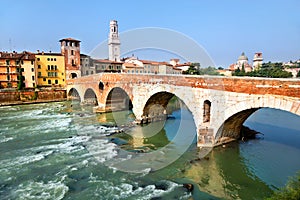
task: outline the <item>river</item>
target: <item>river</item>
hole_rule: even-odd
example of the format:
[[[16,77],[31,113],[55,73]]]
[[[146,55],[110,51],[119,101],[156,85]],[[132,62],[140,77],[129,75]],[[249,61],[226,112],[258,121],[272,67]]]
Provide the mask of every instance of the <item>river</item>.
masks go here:
[[[101,114],[93,114],[90,107],[82,107],[71,102],[55,102],[38,104],[0,107],[0,199],[131,199],[262,199],[271,195],[273,191],[285,185],[289,176],[293,176],[300,168],[300,138],[299,117],[289,113],[273,109],[262,109],[253,114],[244,124],[261,133],[253,140],[234,142],[223,147],[218,147],[210,151],[199,150],[196,146],[196,130],[190,111],[183,109],[173,112],[174,119],[169,119],[165,123],[157,122],[142,127],[132,125],[133,114],[129,111]],[[113,135],[113,127],[116,122],[125,131]],[[191,183],[195,186],[193,192],[189,192],[183,187],[183,183]],[[147,135],[147,138],[134,136],[139,135]]]

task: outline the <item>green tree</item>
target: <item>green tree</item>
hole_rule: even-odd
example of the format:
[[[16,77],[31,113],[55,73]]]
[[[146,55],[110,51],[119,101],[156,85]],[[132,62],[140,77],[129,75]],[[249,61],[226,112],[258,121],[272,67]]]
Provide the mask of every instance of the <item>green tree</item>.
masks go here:
[[[22,90],[24,87],[24,75],[23,77],[21,68],[19,68],[18,83],[17,88],[19,89],[17,90]]]
[[[288,78],[292,77],[292,73],[290,72],[285,71],[283,66],[282,63],[273,63],[269,62],[267,63],[263,63],[261,67],[259,69],[249,72],[245,72],[244,68],[242,65],[242,70],[238,69],[233,72],[233,76],[244,76],[261,77],[280,78]]]
[[[299,200],[300,198],[300,170],[296,175],[295,177],[289,179],[289,180],[286,186],[278,191],[277,191],[269,198],[266,199],[269,200]]]
[[[207,75],[220,75],[220,74],[215,67],[210,66],[206,68],[201,68],[200,70],[200,74]]]

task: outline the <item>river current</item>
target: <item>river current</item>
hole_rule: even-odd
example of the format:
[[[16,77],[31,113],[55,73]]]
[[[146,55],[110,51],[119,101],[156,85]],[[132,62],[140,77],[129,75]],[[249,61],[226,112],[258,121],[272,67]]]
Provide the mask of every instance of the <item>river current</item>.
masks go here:
[[[196,148],[196,130],[190,111],[183,109],[172,113],[175,119],[171,118],[164,123],[156,122],[144,127],[132,125],[133,117],[131,111],[126,111],[102,114],[95,114],[90,107],[83,107],[72,102],[59,102],[27,105],[0,107],[0,199],[131,199],[262,199],[271,195],[273,191],[285,185],[289,176],[293,176],[300,168],[300,117],[285,112],[272,109],[262,109],[253,114],[244,124],[261,133],[253,140],[234,142],[223,147],[218,147],[209,152],[204,152]],[[194,189],[191,193],[183,187],[184,182],[194,184]],[[114,126],[116,122],[124,132],[115,134]],[[147,138],[133,136],[141,133],[148,134]]]

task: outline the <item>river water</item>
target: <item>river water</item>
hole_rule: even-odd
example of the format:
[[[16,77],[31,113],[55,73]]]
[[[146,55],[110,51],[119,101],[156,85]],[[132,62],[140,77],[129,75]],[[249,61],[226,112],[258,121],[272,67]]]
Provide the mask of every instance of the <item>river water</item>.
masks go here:
[[[191,114],[188,110],[183,109],[173,112],[174,119],[170,119],[165,122],[157,122],[143,127],[132,125],[133,117],[131,111],[126,111],[103,114],[93,114],[90,107],[82,107],[71,102],[60,102],[30,105],[24,105],[0,108],[0,199],[176,199],[262,199],[271,195],[273,190],[284,186],[289,176],[293,176],[300,168],[300,117],[285,112],[272,109],[262,109],[253,114],[245,123],[248,127],[262,133],[254,140],[236,142],[207,151],[197,149],[195,137],[196,129]],[[193,192],[189,192],[183,187],[183,183],[191,183],[195,186]],[[115,122],[123,129],[123,133],[113,134]],[[147,137],[136,137],[136,135],[142,135]]]

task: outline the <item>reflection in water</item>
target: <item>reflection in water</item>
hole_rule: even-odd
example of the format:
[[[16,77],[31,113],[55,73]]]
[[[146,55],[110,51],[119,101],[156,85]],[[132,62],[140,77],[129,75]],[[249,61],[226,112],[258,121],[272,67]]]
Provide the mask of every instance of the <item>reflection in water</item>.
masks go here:
[[[0,199],[38,199],[44,193],[51,199],[178,199],[262,199],[270,194],[273,189],[284,185],[288,176],[293,176],[300,168],[300,135],[299,127],[293,126],[288,122],[299,123],[299,117],[285,114],[282,120],[286,127],[275,127],[282,121],[275,121],[282,113],[276,110],[264,109],[257,113],[246,122],[247,126],[264,134],[258,139],[245,142],[236,142],[217,148],[199,160],[199,154],[203,155],[203,151],[196,148],[195,134],[196,130],[192,115],[188,110],[184,109],[173,112],[175,119],[167,120],[163,125],[158,122],[143,127],[131,125],[134,118],[131,112],[127,111],[111,113],[98,114],[92,113],[91,107],[84,107],[75,104],[71,106],[69,102],[19,106],[0,108]],[[163,163],[169,158],[177,158],[158,170],[148,170],[141,174],[129,173],[109,167],[104,162],[119,158],[127,160],[130,171],[132,166],[134,155],[140,158],[133,161],[140,162],[141,170],[147,164],[155,164],[154,167]],[[99,129],[100,125],[119,125],[126,133],[115,134],[108,137]],[[182,183],[194,183],[195,189],[191,194],[182,188]],[[133,157],[121,157],[124,152],[133,152]],[[186,152],[184,148],[186,143],[191,144]],[[136,140],[138,132],[141,140]]]

